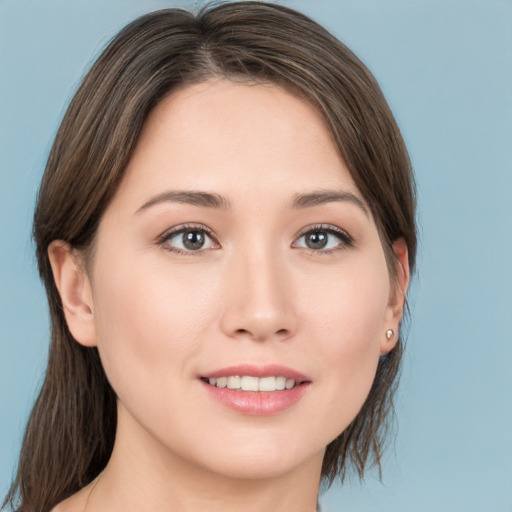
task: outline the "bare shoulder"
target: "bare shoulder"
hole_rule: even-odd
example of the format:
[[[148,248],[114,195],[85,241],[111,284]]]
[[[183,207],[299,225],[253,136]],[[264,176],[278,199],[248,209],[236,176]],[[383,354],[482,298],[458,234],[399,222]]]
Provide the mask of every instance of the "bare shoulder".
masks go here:
[[[84,512],[87,504],[87,498],[90,492],[89,485],[68,498],[61,502],[53,508],[50,512]]]

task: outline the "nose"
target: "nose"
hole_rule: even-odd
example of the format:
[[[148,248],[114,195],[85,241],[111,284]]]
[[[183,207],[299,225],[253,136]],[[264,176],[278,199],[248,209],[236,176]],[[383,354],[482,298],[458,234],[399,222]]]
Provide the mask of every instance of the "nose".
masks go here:
[[[255,341],[278,340],[285,340],[294,335],[297,327],[297,318],[290,272],[285,263],[277,256],[275,251],[270,248],[250,254],[248,250],[231,261],[226,270],[226,275],[224,280],[225,300],[221,321],[221,327],[224,333],[230,337],[245,338]]]

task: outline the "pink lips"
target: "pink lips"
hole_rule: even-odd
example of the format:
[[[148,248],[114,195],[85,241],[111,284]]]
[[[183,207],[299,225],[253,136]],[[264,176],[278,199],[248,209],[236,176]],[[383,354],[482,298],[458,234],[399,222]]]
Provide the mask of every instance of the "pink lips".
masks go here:
[[[231,366],[202,375],[205,378],[215,378],[232,376],[237,375],[245,375],[257,377],[278,376],[282,376],[288,379],[293,379],[297,382],[302,382],[310,380],[303,374],[285,366],[272,364],[260,366],[248,364]]]
[[[311,381],[304,375],[290,368],[279,365],[267,365],[263,366],[247,365],[237,365],[214,371],[201,376],[201,382],[209,396],[232,409],[243,414],[254,416],[268,416],[276,414],[292,406],[302,398],[309,388]],[[296,384],[295,388],[278,391],[267,392],[261,391],[244,391],[225,388],[218,388],[208,383],[206,379],[233,376],[237,375],[259,377],[280,376],[295,380]]]

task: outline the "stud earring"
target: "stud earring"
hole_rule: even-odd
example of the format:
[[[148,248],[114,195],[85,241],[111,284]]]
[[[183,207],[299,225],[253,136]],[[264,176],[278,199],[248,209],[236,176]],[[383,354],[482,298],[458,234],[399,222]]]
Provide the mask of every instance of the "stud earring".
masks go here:
[[[389,340],[393,337],[394,333],[395,332],[391,329],[388,329],[386,332],[386,338]]]

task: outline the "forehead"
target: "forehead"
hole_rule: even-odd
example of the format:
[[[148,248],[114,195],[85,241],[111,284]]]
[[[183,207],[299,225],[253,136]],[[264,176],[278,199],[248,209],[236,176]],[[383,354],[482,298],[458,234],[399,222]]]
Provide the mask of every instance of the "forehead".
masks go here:
[[[122,190],[138,195],[145,193],[158,193],[162,187],[215,190],[219,194],[249,197],[256,193],[270,197],[303,192],[310,189],[341,188],[355,193],[357,189],[341,157],[323,118],[310,104],[276,85],[236,83],[223,78],[182,88],[172,93],[158,104],[147,119],[127,168],[122,186]]]

